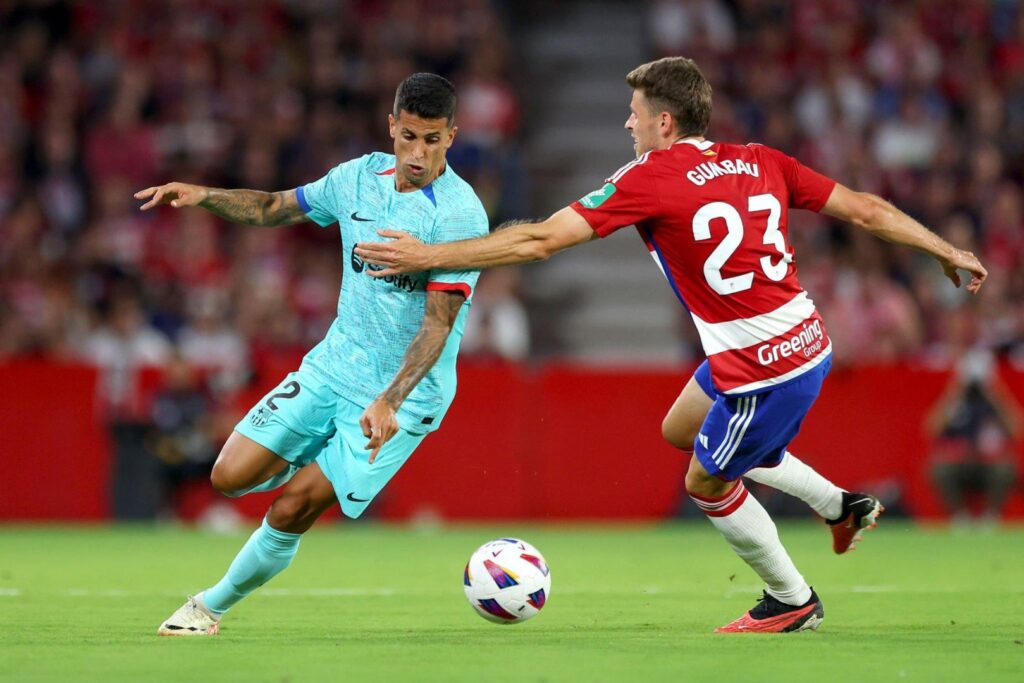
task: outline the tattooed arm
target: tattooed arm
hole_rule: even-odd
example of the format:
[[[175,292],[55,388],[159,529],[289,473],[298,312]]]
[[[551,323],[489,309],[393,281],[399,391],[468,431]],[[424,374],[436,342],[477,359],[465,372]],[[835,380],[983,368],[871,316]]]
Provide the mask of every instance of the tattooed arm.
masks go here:
[[[364,435],[370,439],[365,448],[370,451],[369,463],[374,461],[380,449],[399,429],[396,414],[402,403],[435,364],[442,352],[464,300],[462,293],[442,291],[428,291],[425,315],[419,331],[407,349],[401,367],[389,386],[363,413],[360,422]]]
[[[136,193],[135,199],[150,199],[140,207],[143,211],[162,204],[169,204],[173,207],[199,206],[227,220],[250,225],[273,226],[292,224],[307,221],[308,217],[299,206],[295,189],[270,193],[245,189],[227,190],[173,182],[161,186],[151,187]]]

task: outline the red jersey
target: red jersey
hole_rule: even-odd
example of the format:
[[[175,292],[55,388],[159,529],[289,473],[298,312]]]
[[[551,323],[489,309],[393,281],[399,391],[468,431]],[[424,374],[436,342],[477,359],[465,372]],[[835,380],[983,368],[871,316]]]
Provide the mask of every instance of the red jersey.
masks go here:
[[[788,207],[820,211],[836,183],[779,151],[760,145],[738,145],[681,140],[667,149],[648,152],[620,169],[602,188],[571,204],[601,238],[624,226],[635,225],[655,260],[697,327],[716,388],[725,393],[738,394],[761,391],[798,377],[823,362],[831,354],[831,344],[822,321],[808,295],[799,284],[788,236]]]

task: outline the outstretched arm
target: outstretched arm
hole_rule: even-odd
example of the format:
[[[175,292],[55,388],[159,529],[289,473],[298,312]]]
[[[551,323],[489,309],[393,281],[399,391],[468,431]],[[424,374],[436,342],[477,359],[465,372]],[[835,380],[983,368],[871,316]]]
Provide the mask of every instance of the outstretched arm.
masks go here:
[[[443,350],[460,309],[465,299],[461,293],[444,291],[428,291],[424,319],[418,332],[406,351],[401,368],[385,391],[368,406],[359,422],[365,436],[370,439],[365,448],[371,451],[368,462],[373,463],[380,449],[399,429],[396,414],[402,403],[435,364]]]
[[[929,254],[939,262],[948,278],[958,287],[962,284],[957,269],[965,270],[972,275],[967,287],[972,294],[977,293],[987,276],[987,271],[973,253],[958,249],[885,200],[872,194],[853,191],[837,183],[822,210],[825,214],[850,222],[884,240],[914,248]]]
[[[150,199],[139,208],[143,211],[165,203],[175,208],[199,206],[229,221],[251,225],[266,226],[275,226],[299,223],[310,220],[299,206],[295,190],[280,191],[271,193],[244,189],[228,190],[173,182],[161,186],[151,187],[134,194],[135,199]]]
[[[526,223],[516,222],[504,225],[490,235],[475,239],[427,245],[404,232],[383,229],[377,234],[393,239],[382,242],[369,242],[357,244],[355,252],[364,260],[375,265],[384,266],[384,270],[372,271],[372,276],[381,277],[402,273],[436,270],[476,270],[504,265],[518,264],[547,259],[554,253],[598,237],[587,222],[573,209],[565,207],[541,223]]]

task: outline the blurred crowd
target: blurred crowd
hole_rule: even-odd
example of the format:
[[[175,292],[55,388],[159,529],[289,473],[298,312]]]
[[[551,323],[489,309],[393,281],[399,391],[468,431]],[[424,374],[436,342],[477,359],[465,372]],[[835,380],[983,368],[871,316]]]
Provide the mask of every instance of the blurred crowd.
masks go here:
[[[280,190],[315,180],[336,164],[376,149],[391,150],[386,124],[398,82],[417,70],[435,71],[455,82],[459,94],[459,139],[448,160],[477,189],[493,221],[523,210],[517,205],[521,184],[516,148],[520,109],[517,91],[510,77],[508,38],[488,0],[438,2],[354,0],[350,2],[121,1],[94,3],[39,1],[0,3],[0,277],[0,358],[38,354],[86,359],[105,367],[129,364],[162,365],[179,356],[209,374],[217,391],[236,389],[265,354],[298,353],[318,342],[335,313],[340,270],[336,233],[306,226],[276,230],[233,226],[199,210],[139,213],[132,192],[172,179],[215,186]],[[109,377],[109,399],[119,401],[116,372]],[[472,342],[484,354],[492,347],[478,339]]]
[[[299,354],[317,341],[334,315],[340,270],[335,233],[305,226],[274,230],[232,226],[202,211],[138,213],[133,191],[171,179],[221,186],[276,190],[308,183],[341,161],[390,145],[385,124],[397,82],[415,70],[431,70],[453,79],[459,92],[459,137],[449,160],[475,186],[494,222],[530,214],[518,150],[521,93],[505,22],[490,0],[207,1],[125,0],[103,3],[38,0],[0,4],[0,358],[35,355],[85,359],[107,368],[185,361],[210,378],[214,392],[228,393],[245,384],[265,357]],[[792,236],[804,281],[829,323],[840,363],[910,360],[947,364],[964,349],[980,345],[1024,362],[1024,11],[1016,1],[929,0],[655,0],[647,4],[652,56],[680,54],[695,57],[716,89],[711,138],[767,143],[858,189],[884,195],[954,243],[976,251],[990,270],[989,282],[976,300],[943,283],[941,271],[928,259],[803,212],[794,213]],[[529,355],[529,332],[514,270],[483,276],[467,352],[518,360]],[[129,411],[125,376],[114,371],[104,379],[111,410]]]
[[[649,33],[655,56],[682,54],[696,59],[715,90],[710,138],[736,142],[755,141],[779,148],[849,186],[882,195],[955,244],[977,253],[989,270],[989,280],[975,301],[943,282],[942,273],[932,260],[905,249],[894,249],[865,234],[803,212],[793,213],[791,234],[803,283],[824,313],[839,363],[891,362],[902,358],[948,366],[964,348],[982,346],[1024,363],[1024,9],[1017,0],[862,0],[655,0],[649,9]]]

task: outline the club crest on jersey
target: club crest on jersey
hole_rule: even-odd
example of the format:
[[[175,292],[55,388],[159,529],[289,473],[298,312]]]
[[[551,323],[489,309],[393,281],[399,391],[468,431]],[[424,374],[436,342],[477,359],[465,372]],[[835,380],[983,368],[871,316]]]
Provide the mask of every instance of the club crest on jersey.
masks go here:
[[[261,405],[250,417],[251,424],[256,427],[261,427],[266,425],[269,421],[270,414],[268,410]]]
[[[603,187],[588,194],[580,199],[580,204],[586,208],[591,209],[595,209],[599,207],[616,192],[616,187],[611,183],[606,183]]]

